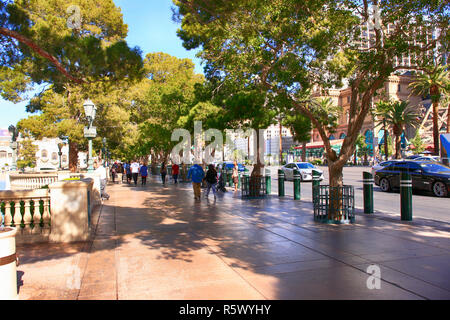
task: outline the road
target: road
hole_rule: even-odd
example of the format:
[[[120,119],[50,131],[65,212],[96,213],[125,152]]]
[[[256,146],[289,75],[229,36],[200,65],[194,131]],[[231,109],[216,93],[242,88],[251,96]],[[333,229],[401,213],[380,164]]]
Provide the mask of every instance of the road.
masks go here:
[[[413,192],[413,217],[435,220],[450,223],[450,198],[439,198],[423,192]],[[380,188],[374,185],[374,210],[378,211],[400,215],[400,195],[398,190],[393,192],[387,193],[381,191]],[[346,167],[344,170],[344,184],[355,186],[355,207],[363,210],[363,192],[362,175],[364,171],[370,171],[370,167]],[[301,200],[312,200],[312,187],[310,182],[305,182],[301,184]],[[278,181],[277,168],[271,166],[272,180],[272,194],[278,195]],[[293,183],[289,180],[285,185],[286,196],[293,197]],[[324,172],[324,179],[321,184],[328,184],[328,167],[320,167]]]

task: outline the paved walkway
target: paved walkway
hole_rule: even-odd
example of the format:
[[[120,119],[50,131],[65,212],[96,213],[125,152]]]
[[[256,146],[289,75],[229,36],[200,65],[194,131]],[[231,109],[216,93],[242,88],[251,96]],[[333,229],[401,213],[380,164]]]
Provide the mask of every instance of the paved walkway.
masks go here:
[[[97,225],[93,231],[93,241],[66,245],[48,244],[22,245],[17,247],[22,264],[18,267],[21,299],[244,299],[450,299],[450,225],[419,219],[411,223],[401,222],[397,217],[378,215],[369,217],[358,215],[356,224],[344,226],[323,225],[313,222],[311,205],[308,201],[295,203],[291,198],[243,201],[231,192],[221,195],[215,202],[213,197],[196,202],[188,184],[162,186],[153,179],[146,188],[119,185],[109,186],[110,199],[93,215]],[[381,289],[369,290],[367,268],[374,263],[381,268]]]

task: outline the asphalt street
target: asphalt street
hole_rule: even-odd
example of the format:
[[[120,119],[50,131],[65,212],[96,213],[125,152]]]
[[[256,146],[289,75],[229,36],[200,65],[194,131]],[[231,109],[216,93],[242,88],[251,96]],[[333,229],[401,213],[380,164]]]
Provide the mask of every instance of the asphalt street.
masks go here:
[[[439,198],[425,192],[413,192],[413,217],[423,218],[450,223],[450,198]],[[374,185],[374,210],[391,214],[396,214],[400,216],[400,195],[398,190],[388,193],[382,192],[378,186]],[[344,170],[344,184],[355,186],[355,207],[363,210],[363,189],[362,176],[364,171],[371,171],[371,167],[346,167]],[[301,200],[312,201],[312,187],[311,182],[303,182],[301,185]],[[278,177],[277,172],[278,168],[271,167],[272,179],[272,194],[278,195]],[[293,197],[293,182],[287,181],[285,185],[286,197]],[[322,184],[328,184],[328,167],[318,167],[325,172]]]

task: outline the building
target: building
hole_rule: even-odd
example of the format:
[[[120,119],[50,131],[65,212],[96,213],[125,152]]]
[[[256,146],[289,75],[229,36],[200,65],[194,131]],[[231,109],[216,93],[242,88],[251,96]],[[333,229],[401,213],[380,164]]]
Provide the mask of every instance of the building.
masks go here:
[[[13,151],[10,147],[11,136],[8,130],[9,129],[0,129],[0,170],[3,171],[8,171],[13,161]]]
[[[414,79],[410,74],[404,74],[402,75],[391,75],[385,83],[384,88],[379,91],[380,96],[384,100],[409,101],[410,105],[416,108],[418,114],[424,114],[425,110],[429,110],[431,106],[431,100],[412,95],[409,85]],[[342,111],[339,119],[338,126],[335,133],[331,134],[329,138],[332,142],[332,146],[338,154],[347,133],[349,121],[349,114],[351,94],[351,87],[339,89],[330,89],[326,97],[331,98],[333,103],[341,107]],[[384,142],[384,132],[383,127],[378,124],[378,121],[374,121],[372,115],[368,114],[364,122],[360,132],[366,138],[365,142],[369,146],[370,152],[370,156],[377,156],[381,146]],[[307,146],[307,158],[322,158],[324,153],[324,146],[318,130],[314,128],[311,137],[311,141]],[[414,138],[417,128],[407,124],[405,131],[403,141]],[[302,147],[296,147],[297,155],[301,154]],[[378,98],[373,101],[374,106],[381,99]]]
[[[61,166],[63,169],[67,169],[69,164],[69,149],[68,144],[64,144],[64,141],[58,138],[44,138],[41,140],[37,140],[32,143],[38,147],[36,154],[36,164],[35,171],[56,170],[60,168],[60,161],[58,144],[63,143],[61,150]],[[13,161],[13,150],[10,148],[11,136],[8,129],[0,129],[0,170],[5,171],[9,171],[10,168]],[[79,168],[83,169],[87,168],[87,154],[84,152],[78,152]],[[17,140],[20,148],[20,143],[23,139],[20,135]],[[20,159],[20,150],[18,150],[19,155],[17,159]]]

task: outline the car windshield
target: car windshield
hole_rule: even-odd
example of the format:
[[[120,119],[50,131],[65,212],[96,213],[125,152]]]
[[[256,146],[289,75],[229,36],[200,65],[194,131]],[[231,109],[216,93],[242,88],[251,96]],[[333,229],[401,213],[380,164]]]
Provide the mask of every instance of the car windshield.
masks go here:
[[[431,163],[424,163],[426,164],[421,164],[421,168],[422,167],[424,171],[429,172],[450,172],[450,167],[448,167],[443,165]]]
[[[313,169],[315,168],[312,164],[308,163],[301,163],[296,165],[299,167],[297,168],[302,169]]]

